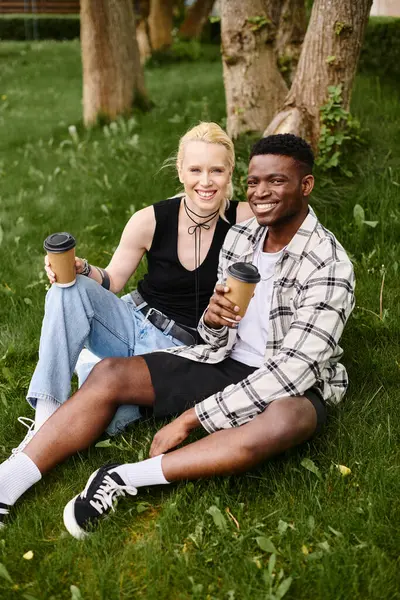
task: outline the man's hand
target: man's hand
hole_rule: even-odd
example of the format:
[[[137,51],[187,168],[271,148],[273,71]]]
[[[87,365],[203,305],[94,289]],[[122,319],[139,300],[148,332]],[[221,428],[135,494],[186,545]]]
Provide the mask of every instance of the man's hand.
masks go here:
[[[196,414],[194,408],[184,413],[174,421],[165,426],[154,436],[149,455],[151,458],[164,453],[182,443],[188,436],[192,429],[200,425]]]
[[[230,287],[217,284],[204,317],[204,321],[207,326],[214,329],[218,329],[224,326],[227,326],[234,329],[238,324],[241,319],[242,318],[238,315],[239,307],[234,305],[232,302],[225,297],[225,293],[230,291]]]

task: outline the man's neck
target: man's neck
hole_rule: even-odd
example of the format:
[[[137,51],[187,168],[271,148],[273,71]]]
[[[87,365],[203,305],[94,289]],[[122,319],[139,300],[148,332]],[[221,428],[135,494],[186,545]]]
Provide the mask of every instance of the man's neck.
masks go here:
[[[308,213],[308,205],[293,221],[281,223],[276,226],[269,226],[267,235],[264,242],[263,248],[263,252],[269,252],[271,253],[279,251],[288,245],[295,235],[306,217]]]

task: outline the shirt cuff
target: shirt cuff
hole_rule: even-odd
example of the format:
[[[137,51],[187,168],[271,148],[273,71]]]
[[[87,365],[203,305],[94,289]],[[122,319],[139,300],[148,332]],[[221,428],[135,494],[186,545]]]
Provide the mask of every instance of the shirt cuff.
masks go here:
[[[212,328],[205,324],[204,319],[204,315],[201,321],[200,321],[198,330],[203,339],[210,344],[214,345],[216,340],[220,341],[228,337],[228,326],[223,326],[222,328],[216,329]]]
[[[220,408],[218,402],[217,397],[220,392],[209,397],[195,405],[195,409],[197,417],[202,427],[209,433],[213,433],[219,430],[233,427],[230,421]]]

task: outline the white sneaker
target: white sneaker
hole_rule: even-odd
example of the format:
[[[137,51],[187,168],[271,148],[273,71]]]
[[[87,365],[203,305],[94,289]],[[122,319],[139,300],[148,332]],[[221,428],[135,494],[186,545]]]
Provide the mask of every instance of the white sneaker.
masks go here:
[[[36,423],[31,419],[26,417],[18,417],[18,421],[28,429],[28,431],[26,435],[17,448],[13,448],[11,452],[12,456],[14,456],[19,453],[23,451],[28,444],[32,439],[35,434],[34,428]]]

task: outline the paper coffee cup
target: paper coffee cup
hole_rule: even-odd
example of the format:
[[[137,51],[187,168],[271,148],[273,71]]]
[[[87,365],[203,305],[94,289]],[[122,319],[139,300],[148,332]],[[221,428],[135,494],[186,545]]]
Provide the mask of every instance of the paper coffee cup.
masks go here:
[[[226,298],[239,307],[239,311],[238,314],[243,318],[254,292],[256,285],[260,280],[260,275],[256,266],[250,263],[239,262],[231,265],[227,270],[228,274],[226,285],[230,288],[229,292],[225,293]]]
[[[75,257],[75,251],[76,241],[72,235],[66,232],[59,232],[48,236],[44,242],[44,247],[49,257],[51,269],[56,274],[56,281],[55,285],[59,287],[68,287],[73,286],[76,280]]]

